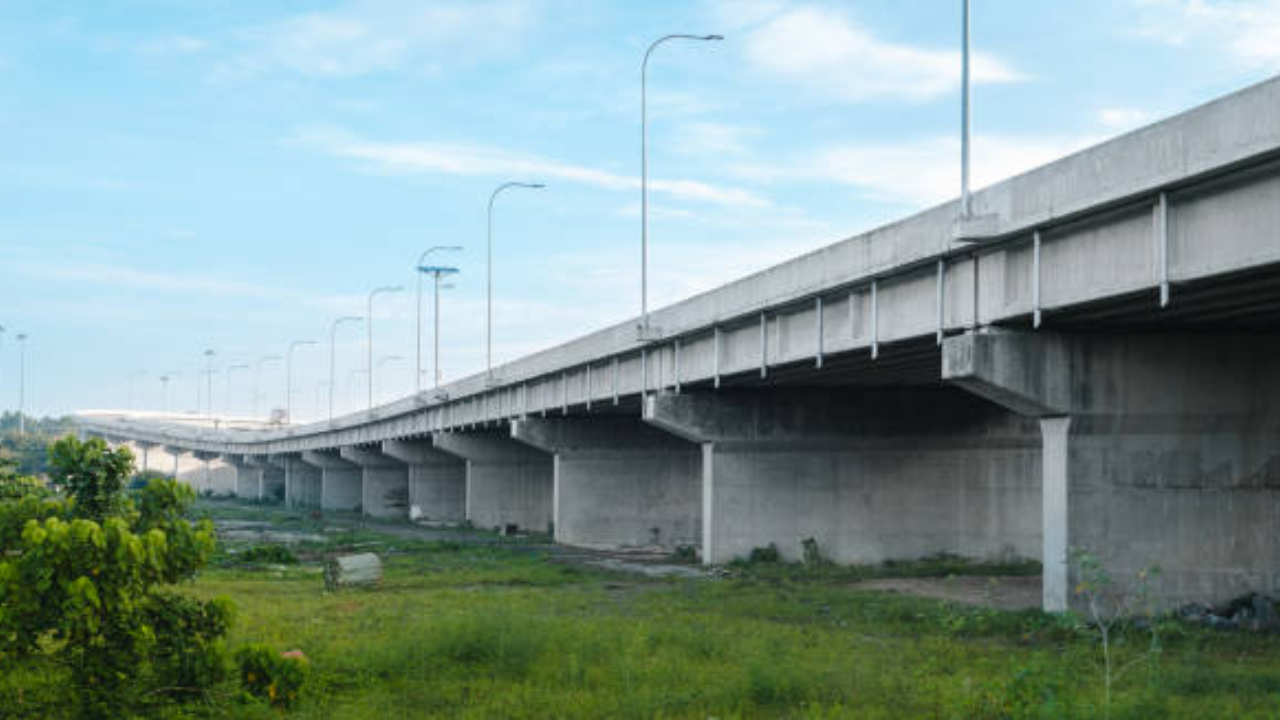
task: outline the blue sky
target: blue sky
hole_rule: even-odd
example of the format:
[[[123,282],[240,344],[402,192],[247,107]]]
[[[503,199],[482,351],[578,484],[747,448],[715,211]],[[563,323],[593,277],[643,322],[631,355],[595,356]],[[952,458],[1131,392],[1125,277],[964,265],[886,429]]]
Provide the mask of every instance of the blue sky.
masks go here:
[[[29,333],[27,411],[39,413],[126,406],[134,370],[134,404],[159,407],[161,373],[180,373],[170,385],[169,409],[193,409],[202,351],[215,349],[214,410],[247,413],[253,373],[225,368],[282,353],[291,339],[326,340],[333,317],[364,314],[364,294],[377,285],[404,284],[409,293],[378,301],[375,354],[403,357],[380,364],[381,398],[407,393],[413,374],[413,262],[426,246],[458,244],[466,249],[448,258],[462,270],[444,301],[442,370],[446,380],[483,369],[485,204],[492,187],[507,180],[544,181],[547,190],[511,192],[499,200],[495,233],[495,357],[504,361],[631,317],[638,311],[639,60],[651,39],[670,32],[723,33],[725,42],[670,44],[656,52],[650,67],[651,296],[664,304],[945,200],[957,191],[958,2],[593,1],[571,0],[486,1],[0,0],[0,325],[0,408],[17,405],[17,332]],[[976,180],[987,183],[1261,80],[1280,70],[1280,0],[974,0]],[[304,420],[322,413],[328,346],[297,351],[295,415]],[[357,404],[364,328],[346,326],[337,347],[339,412]],[[281,365],[266,365],[260,407],[284,405]]]

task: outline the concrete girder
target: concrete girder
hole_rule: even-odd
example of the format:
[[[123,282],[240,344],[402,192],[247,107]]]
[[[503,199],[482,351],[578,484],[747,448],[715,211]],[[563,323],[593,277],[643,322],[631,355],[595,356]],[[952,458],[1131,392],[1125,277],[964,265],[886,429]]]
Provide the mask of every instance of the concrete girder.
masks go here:
[[[511,525],[540,532],[547,530],[552,525],[554,502],[553,494],[554,478],[553,462],[547,455],[511,439],[508,433],[489,430],[471,432],[440,433],[433,436],[434,446],[439,450],[466,461],[466,518],[478,527],[495,528]]]
[[[571,418],[546,419],[528,418],[511,422],[511,436],[518,441],[553,455],[553,493],[555,538],[558,543],[601,548],[698,546],[701,541],[701,448],[649,426],[632,417]]]
[[[447,522],[460,522],[466,519],[466,464],[455,456],[436,449],[430,439],[416,440],[387,440],[380,444],[383,453],[406,464],[408,468],[408,479],[410,518]]]
[[[321,510],[355,511],[361,508],[363,490],[362,472],[358,466],[342,458],[337,450],[308,450],[301,453],[302,462],[320,470],[320,506]]]
[[[1044,608],[1063,611],[1071,602],[1070,549],[1084,547],[1097,554],[1118,582],[1131,584],[1142,569],[1155,564],[1162,568],[1149,589],[1162,605],[1224,601],[1252,591],[1271,592],[1280,584],[1280,541],[1271,530],[1280,520],[1280,382],[1273,369],[1280,364],[1280,341],[1271,336],[1025,334],[1004,332],[950,337],[944,344],[943,378],[970,391],[1040,421],[1042,441]]]
[[[409,472],[406,464],[382,452],[378,444],[370,447],[348,446],[340,448],[339,454],[344,459],[360,467],[362,474],[362,504],[364,515],[380,518],[407,518],[409,501]]]
[[[650,396],[645,407],[644,421],[701,445],[703,561],[717,564],[747,555],[753,548],[775,544],[786,560],[802,559],[804,540],[813,539],[825,558],[846,564],[915,559],[943,552],[992,561],[1039,556],[1039,444],[1035,424],[957,390],[896,388],[885,390],[769,390]]]

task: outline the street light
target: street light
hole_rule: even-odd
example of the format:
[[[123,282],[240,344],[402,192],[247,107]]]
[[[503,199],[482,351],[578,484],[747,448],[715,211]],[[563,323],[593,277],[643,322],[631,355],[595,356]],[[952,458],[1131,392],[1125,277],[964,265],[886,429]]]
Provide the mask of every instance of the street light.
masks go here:
[[[329,420],[332,421],[334,414],[334,380],[336,360],[335,342],[337,329],[341,324],[349,322],[360,322],[362,318],[355,316],[346,316],[338,318],[334,321],[331,327],[330,340],[330,362],[328,384],[328,408]]]
[[[428,249],[422,253],[417,264],[416,302],[417,306],[416,319],[416,356],[415,393],[421,392],[422,354],[422,275],[431,274],[434,280],[434,327],[433,336],[435,359],[435,378],[437,387],[439,376],[439,294],[441,276],[458,272],[457,268],[432,266],[425,266],[426,258],[432,253],[438,251],[460,251],[464,248],[458,246],[436,246]]]
[[[962,53],[961,124],[961,217],[967,219],[972,213],[970,190],[970,123],[971,119],[970,100],[970,0],[962,0]]]
[[[232,379],[233,371],[238,370],[247,370],[251,368],[248,364],[235,364],[229,366],[226,371],[226,380],[227,412],[229,416],[234,415],[231,411],[232,405]]]
[[[286,422],[292,425],[293,419],[291,411],[292,405],[293,388],[292,381],[292,373],[293,353],[299,347],[318,344],[312,340],[295,340],[289,346],[286,356]]]
[[[266,355],[260,357],[256,363],[254,384],[252,402],[252,416],[258,418],[258,403],[261,397],[261,391],[260,393],[262,366],[268,362],[280,361],[284,358],[278,355]]]
[[[20,333],[16,336],[20,349],[20,374],[19,397],[18,411],[19,415],[19,436],[25,436],[25,416],[24,412],[25,402],[25,355],[26,341],[28,336],[24,333]]]
[[[158,377],[162,386],[161,410],[162,414],[167,413],[167,391],[168,383],[171,379],[175,379],[181,374],[176,371],[170,371]]]
[[[651,54],[659,45],[672,40],[719,41],[724,39],[719,35],[704,35],[672,34],[657,39],[648,48],[643,59],[641,73],[641,115],[642,207],[641,290],[641,322],[637,334],[639,340],[644,341],[655,339],[660,335],[660,330],[650,327],[648,305],[647,279],[648,275],[647,261],[648,255],[647,222],[647,65]]]
[[[214,350],[208,348],[203,354],[206,360],[206,395],[207,416],[211,421],[213,416],[212,401],[212,386],[213,368],[212,366],[213,358],[216,354]],[[197,377],[197,393],[198,397],[197,408],[197,414],[199,414],[199,380]]]
[[[367,335],[368,345],[367,349],[369,374],[368,381],[368,408],[372,409],[374,401],[373,342],[373,300],[378,294],[401,292],[404,288],[400,286],[384,286],[376,288],[369,293],[367,307]]]
[[[493,279],[492,266],[493,254],[492,249],[493,209],[495,200],[500,193],[510,188],[540,189],[544,188],[545,184],[537,183],[507,182],[497,187],[492,193],[488,203],[487,230],[486,289],[487,297],[486,338],[486,382],[492,385],[492,283]]]

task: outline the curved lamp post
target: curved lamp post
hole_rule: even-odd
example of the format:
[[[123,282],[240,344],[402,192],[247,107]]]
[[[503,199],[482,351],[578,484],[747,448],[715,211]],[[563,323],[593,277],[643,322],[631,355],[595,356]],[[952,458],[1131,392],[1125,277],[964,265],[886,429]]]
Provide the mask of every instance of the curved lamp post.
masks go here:
[[[286,423],[293,424],[293,418],[291,409],[292,405],[293,388],[292,377],[293,354],[296,349],[304,346],[317,345],[318,343],[313,340],[295,340],[289,346],[286,355]]]
[[[488,204],[487,227],[486,291],[487,297],[486,332],[486,382],[492,383],[492,315],[493,251],[493,209],[495,200],[500,193],[510,188],[541,189],[546,186],[540,183],[507,182],[497,187],[492,193]]]
[[[367,366],[369,370],[367,400],[369,410],[374,406],[374,378],[373,355],[373,302],[375,297],[380,294],[394,293],[404,291],[402,286],[384,286],[376,288],[369,293],[367,307]]]
[[[647,66],[650,56],[658,46],[671,40],[716,41],[724,40],[722,36],[716,35],[671,34],[657,39],[649,46],[644,55],[641,71],[641,160],[642,168],[641,189],[642,199],[641,206],[642,228],[641,267],[641,320],[637,335],[639,340],[644,341],[655,339],[660,336],[660,329],[650,327],[648,307],[647,281],[648,275],[647,261],[648,255],[647,228],[647,87]]]
[[[439,374],[439,293],[441,276],[458,272],[458,268],[425,265],[427,258],[431,253],[439,251],[462,251],[462,246],[434,246],[423,252],[419,258],[416,268],[417,272],[416,295],[416,342],[415,393],[421,392],[422,353],[422,278],[424,274],[432,274],[434,282],[434,325],[433,336],[435,365],[434,372],[435,381],[434,385],[438,386]]]
[[[363,318],[356,316],[345,316],[339,318],[334,321],[331,327],[330,340],[330,356],[328,386],[328,402],[329,420],[332,421],[334,414],[334,378],[336,363],[336,333],[339,326],[345,323],[361,322]]]

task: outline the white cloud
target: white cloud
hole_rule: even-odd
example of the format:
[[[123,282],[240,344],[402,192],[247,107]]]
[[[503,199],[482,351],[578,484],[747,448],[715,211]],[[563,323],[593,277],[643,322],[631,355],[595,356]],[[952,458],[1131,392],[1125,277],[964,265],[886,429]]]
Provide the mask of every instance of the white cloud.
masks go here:
[[[882,40],[846,16],[818,7],[802,7],[784,12],[750,32],[746,40],[747,59],[759,70],[790,83],[803,85],[837,100],[855,102],[892,98],[920,101],[953,91],[960,83],[960,55],[958,50],[924,48]],[[972,76],[974,83],[1004,83],[1022,80],[1023,76],[996,57],[976,52],[973,56]]]
[[[436,70],[445,62],[508,50],[532,23],[532,3],[507,0],[460,2],[407,3],[390,0],[354,0],[341,9],[299,15],[245,33],[245,49],[219,68],[218,75],[229,76],[264,70],[283,70],[319,78],[343,78],[399,69]]]
[[[1271,71],[1280,70],[1280,0],[1137,0],[1141,15],[1138,27],[1138,34],[1178,47],[1193,45],[1200,47],[1211,45],[1223,48],[1238,62],[1249,68]]]
[[[640,186],[637,178],[534,156],[517,154],[482,145],[426,142],[376,142],[338,131],[322,130],[302,134],[299,139],[306,144],[316,146],[334,156],[361,161],[374,171],[412,173],[432,172],[449,175],[511,177],[524,178],[530,181],[565,181],[613,190],[635,190]],[[768,201],[742,189],[721,187],[698,181],[650,179],[649,186],[651,191],[680,199],[732,206],[768,207]]]
[[[929,137],[900,143],[837,145],[821,150],[791,165],[749,166],[739,168],[740,172],[761,179],[798,179],[836,182],[858,188],[869,197],[918,207],[951,199],[959,195],[959,142],[952,137]],[[981,187],[1032,169],[1095,143],[1098,138],[1082,137],[1027,137],[978,135],[974,137],[973,160],[974,186]]]
[[[210,49],[211,45],[207,40],[195,36],[178,34],[160,37],[144,44],[140,49],[147,54],[182,55],[197,54]]]
[[[690,122],[677,127],[669,144],[671,150],[688,156],[707,157],[741,156],[750,154],[750,141],[762,134],[759,129],[722,123],[706,122]]]
[[[1105,108],[1098,113],[1098,119],[1101,124],[1110,129],[1121,131],[1130,129],[1146,123],[1150,117],[1148,112],[1140,109],[1130,108]]]

